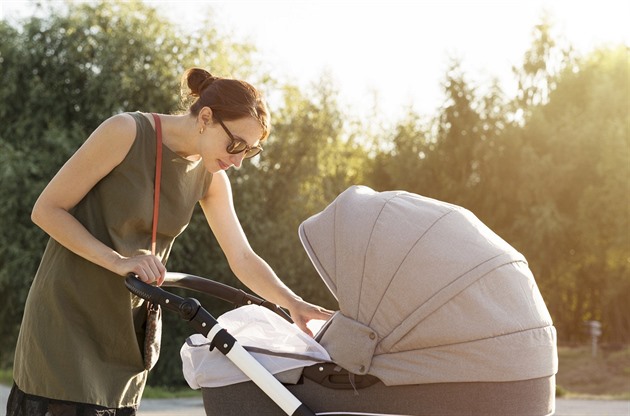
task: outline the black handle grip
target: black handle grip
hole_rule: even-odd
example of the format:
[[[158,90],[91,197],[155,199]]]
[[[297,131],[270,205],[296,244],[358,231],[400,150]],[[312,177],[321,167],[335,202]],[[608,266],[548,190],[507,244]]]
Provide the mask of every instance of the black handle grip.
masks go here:
[[[188,300],[164,290],[159,287],[145,283],[139,280],[135,274],[129,273],[125,279],[125,284],[130,292],[138,296],[155,304],[158,304],[164,308],[174,311],[179,313],[183,304]]]
[[[152,286],[141,281],[133,273],[129,273],[125,279],[125,284],[129,291],[138,296],[146,300],[150,301],[154,303],[160,303],[156,301],[160,296],[158,292],[159,288]]]

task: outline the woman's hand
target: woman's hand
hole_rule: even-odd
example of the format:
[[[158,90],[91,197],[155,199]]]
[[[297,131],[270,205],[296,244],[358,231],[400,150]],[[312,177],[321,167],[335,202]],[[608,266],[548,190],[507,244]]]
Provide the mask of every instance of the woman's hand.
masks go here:
[[[293,305],[288,308],[292,319],[299,328],[313,338],[314,335],[311,330],[307,327],[307,323],[312,320],[327,320],[332,316],[333,312],[321,307],[304,301],[297,298]]]
[[[149,254],[136,255],[138,256],[120,258],[120,264],[117,266],[118,274],[125,276],[130,273],[134,273],[140,281],[150,284],[155,282],[157,286],[161,286],[165,278],[166,272],[166,268],[156,256]]]

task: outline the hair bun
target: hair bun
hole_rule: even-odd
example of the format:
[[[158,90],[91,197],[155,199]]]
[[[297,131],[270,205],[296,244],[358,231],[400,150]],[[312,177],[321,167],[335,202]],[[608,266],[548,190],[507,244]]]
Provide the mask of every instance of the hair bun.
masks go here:
[[[214,82],[218,78],[213,76],[210,72],[200,68],[191,68],[184,74],[184,78],[187,85],[190,91],[190,95],[194,97],[198,97],[202,91]]]

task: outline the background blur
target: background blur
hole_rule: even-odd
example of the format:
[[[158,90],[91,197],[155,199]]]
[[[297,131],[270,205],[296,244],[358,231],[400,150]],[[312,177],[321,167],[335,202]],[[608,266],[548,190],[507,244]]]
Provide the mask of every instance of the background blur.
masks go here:
[[[592,41],[575,46],[553,14],[531,4],[527,11],[533,22],[524,28],[522,20],[502,20],[491,13],[511,11],[504,4],[522,7],[522,2],[480,2],[475,14],[455,1],[441,11],[439,25],[431,17],[436,6],[431,1],[409,10],[395,1],[387,11],[380,3],[340,3],[355,13],[341,21],[333,3],[274,2],[270,6],[287,13],[266,22],[251,3],[105,1],[87,2],[36,2],[3,2],[0,38],[0,298],[0,369],[10,368],[25,299],[48,236],[30,222],[30,208],[47,182],[101,121],[121,111],[180,112],[179,80],[186,67],[201,66],[219,75],[246,79],[264,91],[271,103],[273,130],[262,157],[231,173],[237,211],[253,247],[295,291],[308,300],[335,309],[336,304],[312,267],[296,235],[299,223],[318,212],[351,184],[363,184],[378,190],[402,189],[464,206],[527,257],[555,323],[561,347],[585,344],[590,341],[585,321],[602,321],[602,344],[610,350],[621,350],[630,343],[630,223],[630,172],[628,38],[597,38],[596,25],[604,31],[617,24],[617,13],[603,21],[595,10],[583,24]],[[239,286],[198,209],[187,231],[177,240],[168,267]],[[167,315],[162,358],[149,378],[152,385],[183,386],[178,352],[190,329],[176,317]],[[227,25],[231,12],[249,16],[247,30],[239,32]],[[270,45],[271,33],[282,33],[297,43]],[[326,29],[346,24],[346,37],[330,38]],[[210,299],[202,299],[208,310],[218,315],[226,307]],[[294,24],[306,15],[318,23],[313,27]],[[519,36],[507,36],[508,25],[520,28]],[[300,30],[317,32],[314,37],[300,36]],[[387,32],[395,41],[381,42]]]

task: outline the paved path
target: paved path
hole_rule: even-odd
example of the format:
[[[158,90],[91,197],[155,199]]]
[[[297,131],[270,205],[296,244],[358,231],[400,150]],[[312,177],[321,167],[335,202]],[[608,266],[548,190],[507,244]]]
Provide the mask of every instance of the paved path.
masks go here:
[[[580,415],[587,416],[630,416],[630,401],[610,400],[612,401],[602,400],[589,400],[567,399],[557,399],[556,404],[556,416],[576,416]]]
[[[630,401],[585,400],[571,399],[558,399],[555,416],[630,416]],[[206,416],[201,398],[188,398],[184,399],[146,399],[142,401],[140,408],[138,412],[138,416]],[[5,386],[0,386],[0,416],[6,416],[6,403],[8,399],[9,388]]]
[[[557,399],[555,416],[630,416],[630,401],[585,400],[569,399]],[[200,399],[183,399],[167,400],[145,399],[142,403],[137,416],[206,416],[203,406],[202,400]]]

